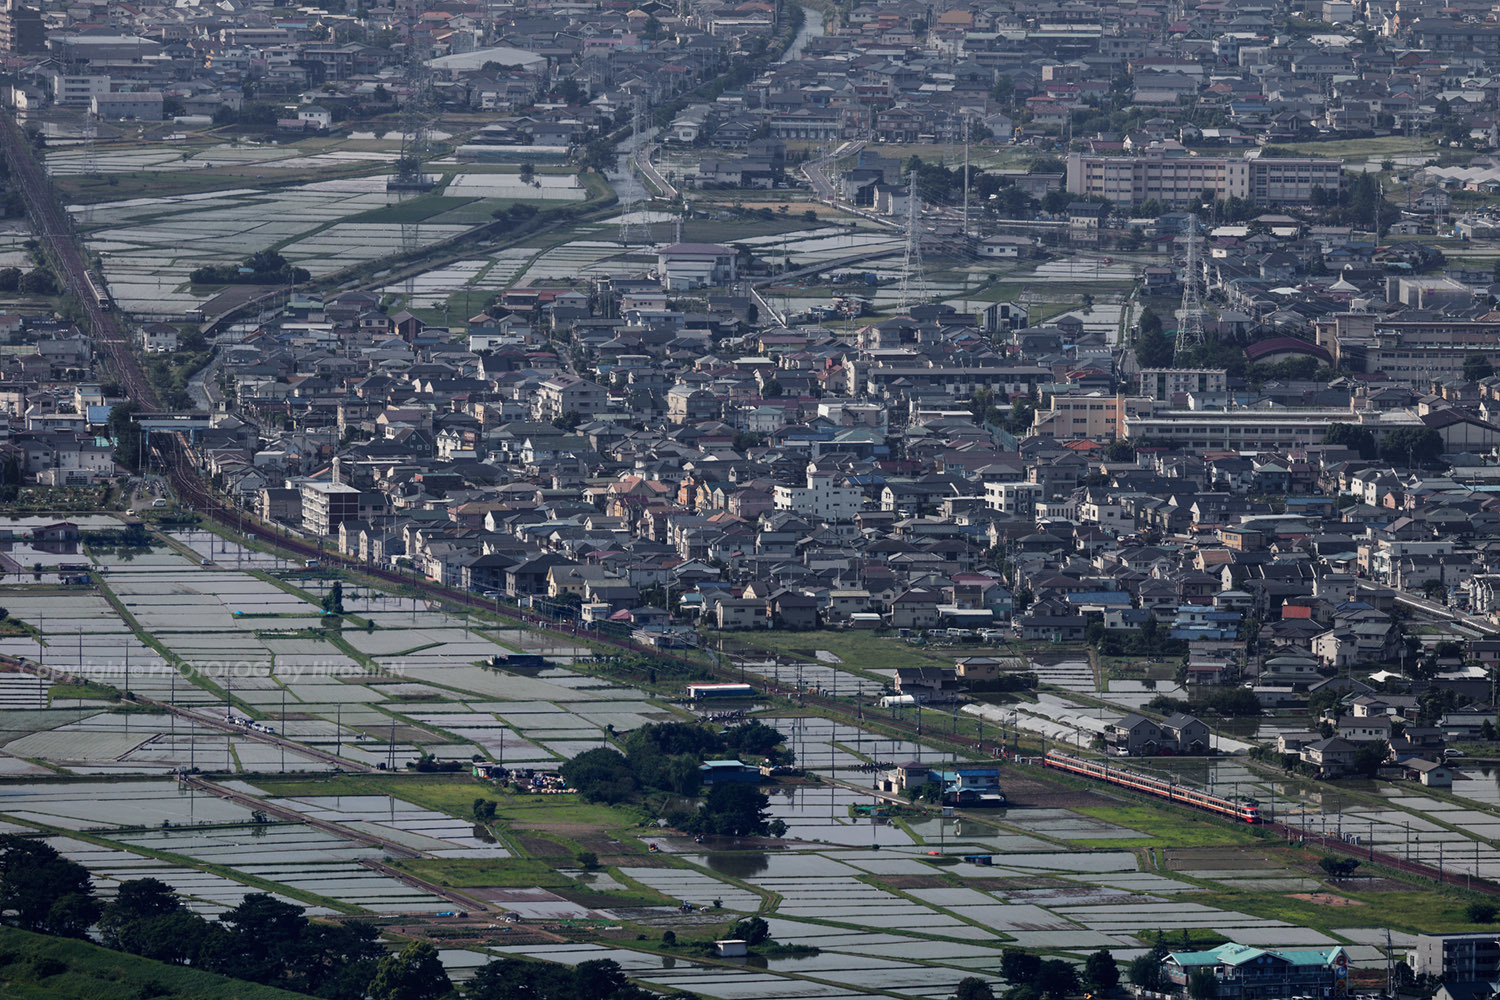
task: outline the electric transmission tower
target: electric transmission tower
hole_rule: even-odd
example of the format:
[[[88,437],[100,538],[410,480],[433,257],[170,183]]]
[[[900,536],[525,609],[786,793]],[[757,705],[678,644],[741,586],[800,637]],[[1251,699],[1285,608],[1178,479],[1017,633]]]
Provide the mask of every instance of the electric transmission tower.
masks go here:
[[[423,173],[423,160],[427,151],[427,123],[426,119],[429,82],[427,70],[414,34],[408,29],[405,75],[406,99],[403,105],[401,119],[402,137],[400,155],[395,172],[387,182],[387,190],[404,191],[426,191],[435,186],[434,180]]]
[[[1199,288],[1198,237],[1198,216],[1192,213],[1188,218],[1189,229],[1185,263],[1182,278],[1183,291],[1181,305],[1178,312],[1178,329],[1174,354],[1174,364],[1180,365],[1190,351],[1204,342],[1203,319],[1203,304]]]
[[[919,199],[915,170],[908,173],[906,236],[898,303],[900,310],[905,311],[913,301],[920,302],[925,300],[927,291],[921,254],[921,238],[919,226]]]
[[[81,176],[91,180],[97,177],[99,170],[96,147],[97,129],[97,119],[91,111],[84,114],[82,129],[83,153],[80,169]],[[81,220],[85,227],[91,226],[94,218],[94,207],[92,202],[84,202]]]
[[[619,242],[624,246],[630,246],[638,237],[636,215],[638,211],[637,188],[638,181],[634,174],[635,165],[641,145],[641,139],[644,120],[643,105],[639,95],[632,95],[632,120],[630,137],[626,149],[622,182],[618,189],[618,204],[621,212],[619,227]],[[649,237],[649,227],[645,231]]]

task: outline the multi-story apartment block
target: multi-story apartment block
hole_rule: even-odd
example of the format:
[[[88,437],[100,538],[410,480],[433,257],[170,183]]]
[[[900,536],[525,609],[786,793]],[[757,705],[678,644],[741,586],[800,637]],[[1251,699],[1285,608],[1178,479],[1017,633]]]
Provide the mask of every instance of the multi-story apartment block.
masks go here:
[[[1071,153],[1067,162],[1067,192],[1077,195],[1100,196],[1118,204],[1139,204],[1154,200],[1173,207],[1195,206],[1207,192],[1217,201],[1234,197],[1262,206],[1309,205],[1315,188],[1337,193],[1341,188],[1342,160],[1318,158],[1251,158],[1150,155],[1123,157]]]
[[[1227,374],[1225,369],[1143,369],[1139,374],[1140,394],[1158,401],[1170,401],[1177,395],[1222,393],[1227,391]]]

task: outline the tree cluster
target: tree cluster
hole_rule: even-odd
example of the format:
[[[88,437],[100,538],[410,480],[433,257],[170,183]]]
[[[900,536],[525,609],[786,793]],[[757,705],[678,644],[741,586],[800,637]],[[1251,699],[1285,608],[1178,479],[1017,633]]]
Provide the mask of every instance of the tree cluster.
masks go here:
[[[25,272],[15,267],[0,268],[0,292],[20,292],[26,294],[49,296],[60,294],[61,288],[54,273],[46,267],[41,267]]]
[[[241,265],[204,265],[190,272],[190,282],[202,284],[293,284],[307,282],[311,276],[307,269],[293,266],[278,252],[271,250],[262,250],[250,255]]]
[[[508,958],[490,962],[479,970],[462,991],[467,1000],[656,1000],[655,994],[630,984],[618,963],[608,959],[596,959],[582,962],[572,969],[556,964]]]
[[[1226,717],[1244,717],[1260,715],[1262,708],[1259,698],[1250,689],[1236,686],[1219,689],[1211,689],[1190,700],[1175,699],[1165,695],[1159,695],[1150,700],[1146,706],[1150,710],[1168,714],[1179,712],[1194,714],[1211,713]]]
[[[87,870],[39,840],[7,834],[0,838],[0,913],[5,924],[40,933],[82,938],[94,927],[104,946],[157,961],[182,965],[328,1000],[442,1000],[458,996],[432,944],[413,942],[394,955],[381,944],[376,926],[363,921],[328,922],[310,921],[300,907],[261,893],[247,895],[239,905],[210,921],[190,911],[171,887],[153,877],[125,882],[107,906],[95,897]],[[612,960],[590,960],[573,967],[508,958],[484,965],[461,991],[465,1000],[653,1000],[656,995],[629,983],[622,968]]]
[[[1086,631],[1086,642],[1096,646],[1102,655],[1113,656],[1174,658],[1186,655],[1189,648],[1185,640],[1171,638],[1170,631],[1150,616],[1141,627],[1129,630],[1107,629],[1102,622],[1092,623]]]
[[[0,838],[0,909],[6,923],[35,932],[82,938],[97,921],[100,938],[106,946],[159,961],[185,965],[333,1000],[361,1000],[366,996],[385,997],[368,989],[386,956],[373,926],[359,921],[340,924],[310,922],[301,908],[264,894],[248,894],[241,903],[212,922],[190,911],[166,883],[150,878],[124,882],[115,898],[105,907],[94,895],[87,870],[41,841],[9,834]]]
[[[1078,973],[1073,965],[1060,959],[1048,959],[1017,949],[1005,949],[1002,955],[1001,975],[1012,987],[1005,993],[1005,1000],[1060,1000],[1076,992],[1080,986]],[[1113,982],[1118,983],[1117,972]]]
[[[701,723],[651,723],[627,734],[621,742],[625,753],[609,748],[590,750],[561,765],[560,775],[587,800],[616,803],[634,801],[644,792],[663,792],[675,795],[695,795],[701,790],[700,764],[706,759],[728,755],[766,758],[774,763],[790,763],[794,757],[784,746],[784,735],[756,719],[721,731]],[[719,806],[698,821],[697,832],[731,832],[745,827],[760,828],[765,819],[751,817],[744,803],[731,803],[721,795],[716,799],[711,789],[709,800]]]

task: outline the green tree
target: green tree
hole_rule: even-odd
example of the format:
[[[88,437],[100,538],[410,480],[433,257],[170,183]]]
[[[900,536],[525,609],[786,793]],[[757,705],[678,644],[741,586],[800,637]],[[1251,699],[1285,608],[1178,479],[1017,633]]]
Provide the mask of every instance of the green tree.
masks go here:
[[[81,937],[98,918],[102,909],[93,894],[90,877],[85,867],[63,857],[46,842],[14,835],[0,836],[0,917],[5,923],[25,929],[58,936]]]
[[[1084,966],[1084,977],[1096,992],[1104,993],[1111,992],[1118,987],[1120,979],[1119,969],[1113,955],[1106,949],[1101,948],[1087,957]]]
[[[970,976],[960,980],[955,989],[952,1000],[995,1000],[993,990],[987,982],[977,977]]]
[[[1078,978],[1076,968],[1068,962],[1058,959],[1046,959],[1041,961],[1034,983],[1037,989],[1049,1000],[1061,1000],[1078,989]]]
[[[614,803],[628,801],[635,796],[638,784],[628,761],[618,751],[608,748],[597,748],[585,752],[566,762],[559,769],[560,776],[589,801]]]
[[[1466,381],[1475,382],[1491,377],[1495,374],[1495,369],[1488,355],[1476,352],[1471,352],[1465,356],[1462,368],[1462,376]]]
[[[184,907],[181,900],[167,884],[155,878],[143,878],[122,883],[115,897],[105,909],[99,924],[102,939],[107,946],[114,948],[121,947],[113,934],[119,926],[135,921],[155,918],[182,911]]]
[[[759,917],[752,916],[741,920],[735,924],[730,936],[736,939],[744,940],[748,946],[752,947],[770,940],[770,929],[766,921]]]
[[[1152,953],[1147,953],[1135,957],[1130,963],[1128,972],[1131,983],[1140,989],[1154,992],[1160,989],[1162,982],[1162,973],[1159,957]]]
[[[1323,443],[1346,447],[1356,451],[1362,459],[1370,460],[1375,458],[1378,451],[1373,434],[1369,428],[1343,423],[1333,423],[1328,426],[1323,437]]]
[[[574,995],[580,998],[606,998],[615,996],[628,986],[628,979],[623,969],[616,961],[608,959],[595,959],[580,963],[574,970]]]
[[[1331,877],[1337,879],[1346,878],[1353,874],[1360,864],[1359,860],[1351,858],[1342,858],[1329,856],[1319,859],[1319,866]]]
[[[1108,462],[1129,462],[1134,460],[1136,454],[1134,445],[1130,442],[1125,440],[1114,440],[1107,446],[1105,456]]]
[[[1200,968],[1192,971],[1188,976],[1187,991],[1191,1000],[1216,1000],[1218,993],[1218,987],[1217,980],[1212,970],[1207,968]]]
[[[321,605],[324,612],[330,615],[343,615],[345,611],[343,601],[343,589],[341,581],[334,581],[329,591],[322,600]]]
[[[711,785],[694,823],[699,832],[738,837],[743,836],[767,835],[769,831],[769,797],[755,785],[739,782],[718,782]]]
[[[204,959],[210,970],[268,985],[279,985],[303,948],[303,937],[308,927],[308,922],[301,908],[263,893],[246,895],[238,906],[220,915],[218,923],[205,937],[203,949]]]
[[[774,750],[785,742],[785,736],[778,730],[757,719],[727,729],[722,735],[727,750],[740,755],[765,756],[772,754]]]
[[[1002,950],[1000,970],[1003,978],[1008,982],[1014,984],[1030,983],[1038,976],[1042,960],[1035,955],[1020,949],[1011,948]]]
[[[1465,912],[1467,920],[1472,923],[1488,924],[1494,922],[1499,911],[1496,904],[1486,901],[1476,901],[1468,905]]]
[[[1436,463],[1445,449],[1441,435],[1430,427],[1400,427],[1388,433],[1380,445],[1380,459],[1395,465],[1421,467]]]
[[[369,1000],[439,1000],[452,992],[452,985],[439,959],[436,948],[428,942],[412,942],[396,955],[389,955],[379,961],[369,987]]]
[[[55,275],[47,268],[38,268],[23,275],[18,282],[18,291],[24,294],[47,296],[57,295],[59,290]]]
[[[1172,366],[1175,350],[1175,340],[1160,329],[1148,332],[1143,328],[1135,342],[1134,350],[1138,364],[1143,368],[1158,368]]]
[[[1389,753],[1389,748],[1385,741],[1380,740],[1366,743],[1361,743],[1355,751],[1350,767],[1354,773],[1372,777],[1384,763]]]
[[[592,870],[599,867],[599,859],[596,852],[584,850],[576,853],[575,859],[582,868],[586,870]]]

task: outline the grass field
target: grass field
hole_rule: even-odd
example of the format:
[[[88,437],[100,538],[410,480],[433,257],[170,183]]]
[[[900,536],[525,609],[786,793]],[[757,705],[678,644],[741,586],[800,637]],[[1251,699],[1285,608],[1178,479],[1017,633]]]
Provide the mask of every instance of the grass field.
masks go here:
[[[0,995],[13,1000],[133,1000],[137,997],[167,1000],[295,1000],[299,994],[128,955],[81,941],[40,935],[9,927],[0,927]]]
[[[478,199],[429,194],[352,216],[344,221],[348,223],[373,224],[392,224],[425,222],[439,215],[457,210],[470,205]]]
[[[888,669],[904,666],[952,666],[954,656],[910,646],[894,635],[884,636],[865,631],[847,630],[817,630],[808,632],[710,633],[714,637],[733,645],[756,648],[779,654],[813,660],[815,651],[824,650],[838,656],[846,668],[858,671]]]
[[[550,825],[588,826],[603,829],[631,829],[640,825],[641,817],[633,810],[585,801],[575,795],[557,796],[518,795],[504,792],[464,776],[440,775],[345,775],[317,778],[257,778],[257,785],[272,794],[284,796],[372,795],[387,794],[421,806],[462,818],[470,818],[475,798],[487,798],[498,802],[496,821],[509,826],[540,829]]]
[[[1488,926],[1470,923],[1463,912],[1471,899],[1457,889],[1405,890],[1367,892],[1345,889],[1345,883],[1333,882],[1324,889],[1331,895],[1348,899],[1357,905],[1335,905],[1274,893],[1222,891],[1216,893],[1215,905],[1254,915],[1283,920],[1325,932],[1337,927],[1367,925],[1374,921],[1379,925],[1413,933],[1437,933],[1490,930]],[[1356,879],[1347,885],[1358,884]]]
[[[1199,816],[1186,809],[1163,809],[1148,805],[1078,807],[1077,812],[1147,834],[1146,838],[1128,838],[1081,841],[1082,846],[1102,848],[1145,846],[1155,844],[1183,847],[1232,846],[1257,843],[1260,839],[1249,825],[1238,825],[1206,815]]]

